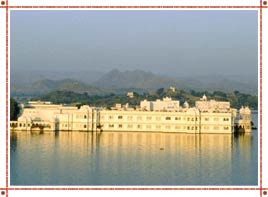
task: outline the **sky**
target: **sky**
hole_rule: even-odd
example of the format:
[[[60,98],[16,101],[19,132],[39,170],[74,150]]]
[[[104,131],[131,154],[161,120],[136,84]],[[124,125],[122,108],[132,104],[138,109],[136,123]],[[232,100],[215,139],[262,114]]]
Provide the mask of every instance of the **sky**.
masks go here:
[[[36,11],[22,10],[13,10],[10,17],[11,25],[10,29],[11,43],[11,70],[33,69],[38,70],[66,70],[70,71],[81,70],[88,70],[107,71],[116,68],[122,71],[140,69],[158,74],[177,76],[184,75],[207,74],[255,74],[257,78],[258,64],[258,12],[254,10],[140,10],[66,10],[42,10]]]

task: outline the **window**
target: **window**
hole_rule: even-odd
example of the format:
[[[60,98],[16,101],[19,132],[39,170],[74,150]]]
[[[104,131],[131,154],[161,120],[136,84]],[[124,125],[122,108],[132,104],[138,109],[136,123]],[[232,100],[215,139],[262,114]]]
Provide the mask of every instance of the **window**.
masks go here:
[[[181,120],[181,117],[175,117],[175,120]]]
[[[147,116],[146,119],[147,120],[152,120],[152,117],[151,116]]]
[[[161,129],[161,125],[156,125],[156,129]]]
[[[113,116],[111,114],[109,117],[109,120],[112,120],[113,118]]]
[[[209,121],[209,118],[207,117],[206,116],[204,120],[206,121]]]
[[[141,129],[139,128],[141,128],[143,127],[139,124],[138,123],[137,128]]]
[[[147,130],[148,129],[151,129],[151,125],[146,125]]]
[[[109,128],[114,128],[114,124],[109,124]]]
[[[177,125],[176,124],[175,129],[181,129],[181,127]]]
[[[190,119],[193,121],[194,121],[194,118]]]
[[[214,129],[215,130],[219,130],[219,126],[214,126],[213,130]]]
[[[214,121],[219,121],[219,118],[214,118]]]
[[[142,116],[137,116],[137,120],[142,120]]]
[[[119,117],[118,115],[118,119],[123,119],[123,116],[120,115]]]
[[[156,119],[157,120],[161,120],[161,117],[157,116]]]
[[[225,129],[223,130],[229,130],[229,127],[227,126],[223,128]]]
[[[122,128],[122,124],[119,124],[118,127],[121,128]]]
[[[172,127],[170,125],[165,125],[167,126],[164,128],[169,129]]]
[[[128,116],[127,119],[128,120],[132,120],[134,118],[132,116]]]
[[[84,119],[88,118],[86,117],[88,116],[84,115]]]
[[[87,125],[84,125],[84,128],[87,128]]]
[[[171,117],[166,117],[166,120],[171,120]]]
[[[229,121],[229,118],[223,118],[223,121]]]
[[[127,128],[133,128],[133,125],[127,125]]]

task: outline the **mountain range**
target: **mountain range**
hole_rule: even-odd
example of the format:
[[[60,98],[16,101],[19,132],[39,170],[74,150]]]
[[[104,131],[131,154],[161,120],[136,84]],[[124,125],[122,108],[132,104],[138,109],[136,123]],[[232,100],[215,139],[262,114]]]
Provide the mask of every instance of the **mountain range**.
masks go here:
[[[55,80],[47,79],[43,79],[41,80],[27,84],[13,84],[11,87],[11,96],[13,95],[17,96],[22,95],[30,95],[34,96],[35,95],[39,95],[48,93],[52,91],[61,90],[68,90],[80,93],[82,93],[86,92],[91,95],[101,95],[105,93],[104,91],[99,88],[88,85],[80,81],[72,79]]]
[[[106,73],[98,71],[84,71],[86,72],[79,71],[75,72],[67,71],[41,71],[21,72],[11,71],[11,80],[10,84],[11,95],[38,95],[57,90],[67,90],[81,93],[86,92],[90,95],[101,95],[113,93],[124,93],[127,91],[136,91],[140,93],[159,89],[160,88],[167,88],[174,85],[177,89],[203,91],[216,91],[218,90],[227,92],[231,92],[237,90],[241,92],[257,95],[258,93],[258,79],[253,77],[255,75],[217,75],[199,76],[196,74],[185,76],[174,77],[158,75],[151,72],[146,72],[142,70],[120,71],[118,69],[114,69]]]

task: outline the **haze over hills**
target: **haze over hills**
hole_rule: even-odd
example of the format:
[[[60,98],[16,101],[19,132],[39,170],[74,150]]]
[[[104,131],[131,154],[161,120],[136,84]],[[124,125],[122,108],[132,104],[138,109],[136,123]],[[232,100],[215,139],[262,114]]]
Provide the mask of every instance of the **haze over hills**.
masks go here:
[[[213,91],[217,90],[229,92],[232,92],[236,90],[243,92],[257,95],[258,91],[258,79],[256,79],[251,75],[238,75],[226,76],[222,75],[198,76],[193,73],[193,75],[173,77],[165,76],[161,76],[154,74],[150,72],[145,72],[141,70],[127,71],[120,71],[116,69],[113,69],[94,83],[94,85],[99,87],[114,88],[142,88],[148,90],[153,90],[157,89],[161,87],[167,88],[171,86],[175,86],[178,89],[204,91]]]
[[[99,88],[84,84],[83,82],[71,79],[56,80],[44,79],[32,83],[30,84],[18,84],[11,86],[11,95],[17,95],[15,96],[22,95],[38,95],[48,93],[52,91],[61,90],[68,90],[73,91],[78,93],[82,93],[87,92],[88,94],[95,95],[102,95],[105,93],[104,90],[99,89]]]
[[[94,84],[99,87],[114,88],[140,88],[148,90],[153,90],[157,89],[161,87],[165,87],[166,88],[172,85],[179,84],[179,81],[173,78],[169,77],[165,77],[156,75],[151,72],[146,72],[141,70],[127,71],[120,71],[117,69],[113,69],[105,75],[98,79]],[[186,86],[183,87],[186,88]]]
[[[123,71],[119,71],[118,69],[114,69],[106,73],[99,71],[39,71],[23,72],[11,71],[11,95],[17,95],[21,94],[32,95],[41,94],[57,90],[67,90],[81,93],[86,92],[91,95],[98,94],[102,95],[112,93],[123,93],[130,90],[140,92],[155,90],[162,87],[167,88],[170,86],[174,86],[178,89],[202,91],[214,91],[218,90],[228,92],[233,92],[234,90],[255,95],[258,95],[258,79],[253,77],[255,75],[227,75],[225,76],[221,75],[199,76],[196,74],[186,76],[186,75],[175,77],[157,75],[151,72],[146,72],[141,70]]]
[[[74,70],[76,71],[70,70],[43,70],[33,69],[29,70],[25,69],[19,69],[13,70],[11,67],[10,77],[11,75],[11,85],[24,84],[30,84],[38,81],[47,79],[51,80],[55,80],[72,79],[80,81],[86,84],[90,84],[97,80],[106,73],[104,72],[93,70],[87,71],[89,70]]]

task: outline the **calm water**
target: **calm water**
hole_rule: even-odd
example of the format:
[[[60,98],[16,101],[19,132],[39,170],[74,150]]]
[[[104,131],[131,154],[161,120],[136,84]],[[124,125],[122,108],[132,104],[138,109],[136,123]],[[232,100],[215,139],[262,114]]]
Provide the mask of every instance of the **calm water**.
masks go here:
[[[11,185],[258,185],[258,130],[253,130],[251,134],[245,134],[240,136],[236,136],[227,134],[204,134],[200,135],[188,134],[162,133],[136,133],[110,132],[105,133],[61,132],[56,135],[53,133],[45,133],[41,135],[35,135],[25,132],[19,132],[11,134],[10,153],[10,171],[11,175],[10,182]],[[253,114],[253,118],[254,124],[257,125],[257,114]]]

